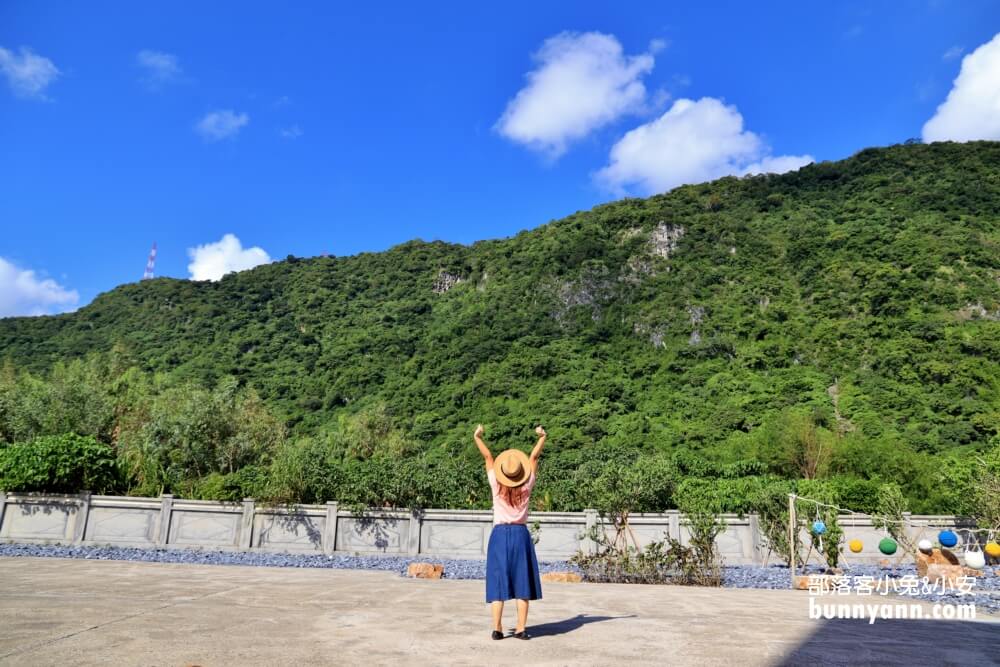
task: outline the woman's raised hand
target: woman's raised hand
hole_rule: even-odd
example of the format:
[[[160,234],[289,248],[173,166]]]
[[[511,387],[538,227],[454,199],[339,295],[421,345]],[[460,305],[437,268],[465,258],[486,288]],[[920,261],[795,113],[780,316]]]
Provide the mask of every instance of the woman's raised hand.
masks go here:
[[[482,436],[484,432],[484,428],[482,424],[478,424],[476,428],[474,433],[474,437],[480,437]]]
[[[542,450],[547,439],[547,435],[545,429],[539,424],[534,431],[538,436],[538,440],[530,455],[533,472],[535,469]]]

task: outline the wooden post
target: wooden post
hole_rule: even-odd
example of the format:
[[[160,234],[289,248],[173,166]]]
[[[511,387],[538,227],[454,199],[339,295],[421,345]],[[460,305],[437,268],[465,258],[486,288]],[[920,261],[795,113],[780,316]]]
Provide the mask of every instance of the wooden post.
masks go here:
[[[795,504],[796,494],[789,494],[789,547],[791,584],[794,589],[794,582],[796,566],[796,554],[795,541],[797,524],[795,512]]]

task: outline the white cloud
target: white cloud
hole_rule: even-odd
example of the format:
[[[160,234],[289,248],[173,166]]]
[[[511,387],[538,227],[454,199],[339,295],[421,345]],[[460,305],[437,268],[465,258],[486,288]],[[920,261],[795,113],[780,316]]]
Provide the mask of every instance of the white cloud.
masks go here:
[[[243,248],[240,240],[234,234],[225,234],[222,239],[216,242],[189,248],[187,252],[191,261],[188,268],[192,280],[209,280],[216,281],[222,278],[226,273],[241,271],[271,262],[270,256],[260,247]]]
[[[533,58],[539,66],[527,74],[527,84],[510,101],[495,127],[506,138],[543,152],[554,158],[564,153],[570,143],[628,113],[642,112],[645,107],[646,89],[640,78],[652,70],[654,63],[653,52],[667,46],[664,42],[655,40],[650,46],[650,52],[634,56],[625,56],[621,45],[614,36],[595,32],[581,33],[564,32],[546,40]]]
[[[942,59],[946,61],[954,60],[962,55],[964,51],[964,48],[956,45],[946,50],[942,56]]]
[[[780,173],[801,167],[813,161],[812,156],[771,156],[768,146],[757,134],[743,129],[743,118],[735,106],[726,106],[721,100],[707,97],[699,100],[679,99],[663,115],[626,133],[611,149],[609,164],[595,175],[596,181],[613,191],[623,195],[629,186],[644,193],[662,192],[682,184],[699,183],[724,176],[768,172]]]
[[[938,107],[934,116],[924,124],[922,134],[925,142],[950,140],[959,141],[1000,139],[1000,33],[962,59],[961,69],[945,101]]]
[[[182,71],[176,55],[152,50],[142,50],[137,54],[136,63],[144,70],[142,81],[150,90],[158,90],[165,85],[181,80]]]
[[[740,171],[740,175],[750,175],[768,173],[778,174],[796,170],[815,161],[811,155],[793,156],[768,156],[764,157],[759,161],[743,167]]]
[[[235,136],[241,129],[249,123],[249,116],[245,113],[237,113],[231,110],[221,110],[208,113],[195,125],[196,131],[207,141],[217,141]]]
[[[6,77],[8,84],[15,96],[25,98],[45,99],[44,91],[61,73],[50,59],[33,53],[30,49],[22,47],[19,55],[0,46],[0,72]]]
[[[668,48],[670,44],[669,40],[657,38],[650,41],[648,49],[650,53],[655,54],[660,52]]]
[[[282,138],[294,140],[302,136],[303,132],[301,128],[297,124],[287,127],[279,128],[279,134]]]
[[[41,278],[32,270],[21,269],[0,256],[0,317],[50,314],[75,308],[79,300],[79,296],[76,290],[67,289],[51,279]]]

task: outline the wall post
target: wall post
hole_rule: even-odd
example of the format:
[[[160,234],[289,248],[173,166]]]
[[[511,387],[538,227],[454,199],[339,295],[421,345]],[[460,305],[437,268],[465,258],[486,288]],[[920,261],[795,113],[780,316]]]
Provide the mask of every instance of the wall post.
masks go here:
[[[668,533],[674,540],[681,541],[680,518],[680,512],[676,510],[670,510],[668,513]]]
[[[0,533],[2,533],[3,521],[5,512],[6,498],[6,493],[0,489]]]
[[[791,578],[791,588],[795,589],[796,553],[796,541],[798,529],[795,504],[796,494],[790,493],[788,497],[789,499],[788,505],[789,509],[789,533],[788,537],[789,545],[789,567]]]
[[[156,546],[166,546],[168,539],[172,512],[173,494],[161,494],[160,524],[159,531],[156,542]]]
[[[410,509],[409,531],[407,541],[407,555],[415,556],[419,554],[420,550],[420,537],[422,525],[423,512],[416,509]]]
[[[585,530],[581,540],[580,548],[583,553],[588,554],[593,554],[596,550],[596,544],[591,537],[591,532],[598,524],[598,512],[594,509],[584,509],[585,521]]]
[[[323,551],[328,555],[332,555],[336,548],[336,543],[338,516],[338,502],[329,500],[326,504],[326,515],[325,528],[323,536]]]
[[[252,545],[253,530],[255,509],[255,503],[253,498],[244,498],[243,503],[243,511],[239,536],[239,548],[244,549],[249,549]]]
[[[760,535],[759,520],[757,514],[749,514],[748,519],[750,534],[750,540],[753,562],[754,565],[761,565],[763,561],[762,553],[763,549]]]
[[[89,516],[90,503],[91,499],[91,491],[83,491],[79,494],[80,498],[80,506],[78,512],[77,519],[74,525],[74,533],[72,543],[79,544],[84,540],[86,533],[86,527]]]

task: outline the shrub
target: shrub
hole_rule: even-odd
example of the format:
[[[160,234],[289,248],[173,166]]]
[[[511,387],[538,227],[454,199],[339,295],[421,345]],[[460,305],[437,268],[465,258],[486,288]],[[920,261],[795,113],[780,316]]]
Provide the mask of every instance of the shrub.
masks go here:
[[[839,523],[838,511],[832,507],[815,505],[799,501],[796,507],[797,526],[796,527],[797,534],[800,527],[804,525],[809,528],[810,542],[810,553],[813,548],[826,561],[828,568],[832,569],[838,566],[840,555],[840,542],[843,536],[843,531]],[[827,481],[801,480],[798,485],[798,493],[808,498],[829,505],[835,505],[841,501],[834,486]],[[825,532],[821,535],[814,532],[811,527],[815,520],[822,520],[826,527]],[[807,562],[810,554],[808,552],[802,562]]]
[[[120,479],[113,449],[92,437],[73,434],[65,434],[56,436],[42,436],[28,442],[14,444],[0,450],[0,489],[11,491],[74,493],[86,490],[98,493],[107,493],[115,490]]]
[[[993,439],[993,447],[984,454],[976,459],[977,469],[974,480],[973,489],[974,509],[972,513],[981,527],[1000,530],[1000,435]]]
[[[709,500],[689,498],[678,503],[688,522],[689,538],[687,546],[672,538],[668,538],[671,553],[685,583],[708,586],[721,586],[721,569],[715,540],[718,535],[725,530],[725,521],[719,516],[720,508],[718,504]]]
[[[620,513],[615,521],[616,535],[610,540],[602,526],[596,526],[588,536],[597,545],[594,554],[579,553],[570,560],[580,567],[589,581],[624,583],[668,583],[713,586],[721,586],[721,570],[715,539],[726,526],[720,517],[718,504],[709,498],[691,494],[684,498],[680,506],[686,517],[689,536],[687,544],[670,536],[647,544],[641,549],[627,543],[622,530],[628,530],[627,517],[623,527]]]
[[[264,500],[277,503],[321,503],[330,500],[345,501],[343,490],[344,478],[342,463],[343,447],[331,437],[313,439],[309,438],[285,441],[277,449],[269,469],[265,486],[258,497]]]
[[[198,478],[216,473],[225,476],[249,465],[265,465],[285,440],[285,427],[268,409],[253,389],[241,389],[233,378],[220,381],[214,390],[210,391],[184,385],[168,389],[150,401],[146,418],[127,424],[120,434],[119,445],[123,462],[134,485],[132,490],[140,494],[156,495],[166,490],[183,492]]]
[[[631,546],[622,547],[617,541],[609,539],[606,532],[600,527],[594,527],[587,536],[596,544],[595,552],[591,554],[579,552],[569,560],[582,570],[584,578],[588,581],[606,583],[671,584],[677,579],[677,571],[671,552],[664,547],[665,541],[655,541],[648,544],[640,551]]]
[[[789,526],[788,497],[792,490],[792,481],[775,481],[770,484],[761,488],[752,500],[753,511],[757,514],[760,529],[766,541],[768,548],[768,557],[772,551],[783,559],[785,563],[790,565],[791,559],[791,548],[788,537]]]
[[[872,522],[874,526],[887,531],[903,549],[906,553],[915,554],[916,546],[907,531],[903,515],[907,510],[907,503],[899,486],[893,482],[882,485],[878,492],[878,500],[875,512],[872,516]]]
[[[591,554],[579,552],[569,560],[579,567],[588,581],[610,583],[669,584],[717,586],[721,585],[721,571],[714,543],[715,538],[722,526],[715,515],[707,513],[699,513],[688,517],[691,536],[688,545],[666,535],[663,540],[647,543],[641,550],[608,538],[607,533],[600,527],[592,528],[589,536],[596,546],[595,552]]]
[[[674,486],[675,472],[671,463],[663,457],[653,456],[643,456],[631,461],[624,457],[603,462],[594,461],[581,467],[576,477],[581,492],[602,516],[610,519],[616,530],[615,541],[624,545],[631,536],[631,530],[628,525],[629,515],[634,512],[661,511],[669,506]]]
[[[190,482],[188,487],[181,487],[182,496],[205,500],[228,501],[238,502],[246,498],[264,498],[267,481],[267,471],[259,466],[247,466],[232,473],[226,474],[214,473]]]

